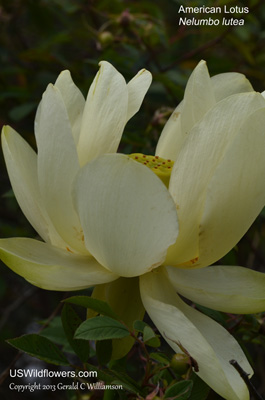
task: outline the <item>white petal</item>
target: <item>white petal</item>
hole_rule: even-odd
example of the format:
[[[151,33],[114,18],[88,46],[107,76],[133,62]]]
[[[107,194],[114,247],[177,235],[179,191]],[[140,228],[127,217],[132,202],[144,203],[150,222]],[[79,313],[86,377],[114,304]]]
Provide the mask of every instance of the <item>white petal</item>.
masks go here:
[[[216,102],[211,82],[206,63],[205,61],[201,61],[194,70],[191,75],[186,86],[183,102],[183,108],[181,118],[182,134],[187,135],[195,124],[201,120],[201,119],[208,110],[215,105]]]
[[[253,87],[248,80],[243,74],[237,73],[225,73],[216,75],[211,78],[211,82],[213,87],[215,98],[217,102],[231,95],[239,93],[249,92],[253,91]]]
[[[101,62],[99,71],[90,87],[84,110],[78,150],[79,159],[81,166],[102,154],[116,152],[123,132],[124,127],[127,121],[128,97],[128,91],[126,83],[123,77],[112,65],[107,62]]]
[[[155,155],[167,159],[171,159],[172,161],[176,160],[183,144],[186,138],[186,135],[182,134],[181,119],[181,114],[183,107],[183,102],[181,102],[174,111],[165,125],[157,143]]]
[[[235,339],[221,326],[203,314],[185,304],[174,291],[174,290],[166,276],[160,269],[140,277],[140,289],[143,303],[149,315],[161,333],[169,344],[176,352],[181,351],[177,343],[180,343],[198,363],[199,370],[198,374],[208,385],[225,399],[230,400],[249,400],[249,394],[246,385],[235,369],[228,363],[232,359],[236,360],[239,364],[247,373],[252,374],[252,370],[244,354]]]
[[[55,83],[55,87],[56,87],[60,90],[68,115],[70,123],[72,128],[72,132],[74,137],[75,143],[77,145],[79,138],[81,126],[82,117],[85,104],[85,99],[81,92],[74,83],[68,70],[66,70],[61,72],[57,79]]]
[[[259,214],[264,206],[265,202],[265,186],[264,182],[265,170],[264,144],[265,142],[265,107],[250,115],[242,125],[236,137],[232,142],[229,148],[218,166],[207,187],[206,196],[201,222],[199,243],[201,264],[206,265],[210,265],[218,260],[234,247],[246,232]]]
[[[187,83],[183,100],[174,111],[164,127],[158,142],[156,150],[156,155],[168,159],[175,161],[178,157],[178,155],[189,133],[194,125],[201,120],[205,113],[216,103],[213,89],[208,71],[207,66],[205,61],[201,61],[196,67],[192,73]]]
[[[72,182],[79,168],[78,158],[74,141],[72,134],[67,112],[61,95],[58,89],[50,84],[43,96],[39,111],[38,121],[36,125],[36,136],[38,151],[38,177],[40,190],[44,205],[56,229],[60,235],[71,247],[79,252],[86,252],[82,238],[82,231],[78,217],[73,207],[71,194],[72,186]]]
[[[189,79],[184,97],[185,101],[182,101],[177,107],[167,122],[162,132],[157,145],[156,151],[156,155],[167,159],[176,160],[180,151],[191,128],[214,104],[231,95],[239,93],[249,92],[254,91],[250,83],[243,74],[235,73],[225,73],[216,75],[209,79],[207,68],[205,62],[201,61],[198,65]],[[185,117],[187,122],[185,122]]]
[[[6,165],[14,193],[22,211],[32,226],[45,241],[49,241],[48,222],[45,215],[39,190],[37,174],[37,156],[35,152],[19,134],[9,126],[4,126],[2,130],[2,146]]]
[[[119,154],[103,155],[85,166],[80,172],[77,179],[75,189],[76,205],[84,231],[86,248],[105,267],[121,276],[126,277],[138,276],[154,268],[163,262],[168,246],[175,242],[178,232],[177,215],[174,203],[164,184],[160,180],[150,169],[124,155]]]
[[[65,248],[66,244],[55,229],[44,207],[39,188],[37,172],[37,154],[19,134],[10,127],[4,126],[2,132],[2,144],[6,165],[13,190],[20,207],[26,217],[32,226],[42,238],[42,239],[59,247]]]
[[[144,69],[143,69],[138,72],[136,76],[129,81],[127,85],[128,93],[128,102],[127,121],[134,115],[136,114],[140,107],[148,89],[151,84],[152,80],[152,76],[150,72]]]
[[[169,249],[167,261],[167,265],[175,265],[195,259],[199,254],[198,242],[199,234],[199,226],[201,222],[201,217],[205,200],[206,191],[213,174],[219,164],[238,133],[240,126],[252,112],[260,108],[264,107],[264,99],[260,94],[254,93],[246,93],[230,96],[216,104],[192,130],[187,139],[184,146],[175,163],[172,172],[170,181],[169,190],[177,206],[180,229],[180,233],[176,245]],[[244,160],[248,156],[245,144],[240,147],[244,150],[240,150]],[[227,179],[230,179],[230,172],[227,172]],[[218,188],[218,193],[222,190],[222,186]],[[236,146],[233,151],[237,152]],[[226,215],[225,220],[229,221]],[[230,157],[233,157],[230,151]],[[215,206],[215,212],[218,213]]]
[[[4,263],[16,273],[23,277],[34,285],[44,289],[65,291],[72,290],[79,290],[92,286],[112,281],[118,278],[116,275],[111,273],[102,267],[93,257],[77,255],[71,253],[52,246],[46,243],[31,239],[21,238],[13,238],[9,239],[0,239],[0,257]]]
[[[197,303],[210,308],[229,313],[235,313],[242,314],[263,312],[265,309],[265,274],[260,272],[254,271],[247,268],[232,266],[215,266],[206,268],[191,270],[185,270],[174,267],[167,267],[169,278],[178,293],[191,300]]]
[[[60,247],[65,247],[66,244],[56,231],[43,205],[39,189],[37,173],[37,156],[34,151],[20,135],[9,126],[4,126],[2,132],[2,146],[6,164],[9,176],[13,190],[19,205],[24,214],[32,226],[36,231],[45,241],[50,242]]]

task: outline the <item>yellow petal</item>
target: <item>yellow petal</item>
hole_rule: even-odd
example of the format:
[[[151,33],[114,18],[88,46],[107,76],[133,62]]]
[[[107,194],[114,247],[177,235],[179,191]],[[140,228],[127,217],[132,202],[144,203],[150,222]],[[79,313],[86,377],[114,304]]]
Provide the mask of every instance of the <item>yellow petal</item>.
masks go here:
[[[43,96],[41,104],[38,113],[38,119],[36,125],[36,136],[38,151],[38,182],[43,203],[53,224],[60,235],[71,247],[81,253],[87,253],[82,240],[82,230],[80,224],[79,219],[73,206],[71,191],[72,191],[72,182],[76,174],[80,167],[79,166],[76,148],[67,111],[60,92],[56,87],[49,85]]]
[[[201,119],[210,108],[214,106],[216,102],[207,66],[205,61],[201,61],[194,70],[191,75],[186,86],[183,102],[183,108],[181,116],[181,120],[182,134],[186,136],[190,131],[195,124],[201,120]]]
[[[109,282],[118,278],[118,276],[108,271],[99,264],[93,257],[77,255],[71,253],[52,246],[46,243],[31,239],[21,238],[12,238],[10,239],[0,239],[0,258],[8,267],[34,285],[44,289],[61,291],[78,290],[99,284]]]
[[[176,160],[181,149],[185,142],[188,132],[194,124],[200,120],[203,116],[215,103],[220,101],[229,96],[235,94],[254,91],[250,83],[243,74],[235,73],[227,73],[219,74],[210,78],[210,82],[206,65],[203,60],[198,65],[189,79],[183,101],[179,104],[170,117],[163,130],[159,139],[156,149],[156,155],[167,159]],[[181,121],[186,118],[189,128],[185,127],[185,122]]]
[[[77,145],[79,138],[81,126],[83,111],[85,104],[85,100],[81,92],[74,83],[68,70],[66,70],[61,72],[57,79],[55,83],[55,87],[59,89],[63,99],[68,115],[70,123],[72,128],[72,132],[76,145]]]
[[[264,99],[260,94],[254,93],[244,93],[230,96],[216,104],[204,117],[198,124],[194,126],[187,139],[183,148],[175,162],[171,175],[169,190],[177,206],[180,229],[180,233],[176,245],[170,248],[166,262],[169,266],[184,263],[199,256],[199,227],[201,220],[206,193],[210,181],[217,167],[232,144],[239,131],[240,126],[252,112],[265,106]],[[249,157],[248,152],[248,145],[244,142],[240,147],[241,149],[242,163],[244,159]],[[219,216],[219,212],[214,202],[209,203],[214,206],[214,212]],[[228,181],[230,178],[230,173],[227,167],[226,172]],[[234,156],[231,151],[228,156],[233,160]],[[218,194],[224,188],[220,185],[218,189]],[[226,186],[225,191],[230,190],[230,186]],[[198,266],[202,266],[202,262],[199,261]],[[226,215],[224,220],[229,221]],[[237,152],[236,146],[233,152]],[[253,154],[255,159],[255,151]],[[216,199],[216,192],[214,196]]]
[[[231,142],[230,146],[214,173],[207,187],[206,194],[206,199],[201,220],[199,246],[200,250],[200,263],[203,265],[210,265],[218,260],[234,247],[246,232],[259,214],[264,206],[265,202],[265,186],[264,182],[265,170],[264,144],[265,142],[265,107],[250,115],[240,128],[237,137]]]
[[[175,161],[189,133],[194,125],[201,120],[205,113],[216,104],[213,88],[205,61],[201,61],[193,71],[187,83],[183,100],[171,115],[164,128],[159,139],[156,150],[156,155],[167,159],[168,158]]]
[[[253,88],[248,80],[243,74],[237,73],[223,73],[214,76],[210,79],[213,87],[215,98],[217,102],[231,95],[239,93],[252,92]]]
[[[4,126],[2,130],[2,146],[6,165],[14,193],[19,204],[24,214],[30,223],[38,233],[44,240],[49,241],[49,236],[48,221],[45,215],[45,210],[43,206],[39,190],[37,172],[37,154],[19,134],[9,126]]]
[[[167,342],[177,352],[181,351],[177,343],[180,343],[197,362],[199,369],[197,374],[215,391],[226,400],[248,400],[249,396],[248,389],[236,370],[228,363],[232,359],[236,360],[243,369],[251,375],[253,372],[242,350],[234,338],[220,325],[203,314],[184,303],[175,292],[163,270],[159,269],[140,277],[140,289],[142,300],[147,312]]]
[[[150,169],[122,154],[111,154],[102,156],[85,166],[78,175],[75,187],[75,200],[78,213],[83,227],[86,247],[93,256],[104,266],[118,275],[125,277],[131,277],[140,275],[160,265],[164,260],[168,246],[175,242],[178,232],[177,214],[174,203],[166,187]]]
[[[138,72],[136,76],[129,81],[127,85],[128,93],[128,104],[127,117],[127,121],[138,111],[141,105],[145,95],[152,81],[152,76],[150,72],[144,69],[143,69]]]
[[[37,154],[19,134],[9,126],[4,126],[2,132],[2,147],[9,176],[13,190],[19,205],[24,214],[32,226],[43,239],[44,240],[52,243],[59,247],[64,247],[67,245],[55,229],[47,213],[42,200],[39,188],[37,172]]]
[[[181,114],[183,107],[183,102],[179,104],[171,115],[164,128],[160,136],[158,143],[157,143],[155,155],[166,159],[170,159],[174,161],[176,160],[183,144],[186,138],[186,135],[182,134],[181,125]]]
[[[100,63],[100,69],[90,87],[84,110],[80,136],[78,146],[78,152],[80,164],[83,165],[102,154],[116,152],[123,132],[124,127],[127,121],[128,99],[128,92],[125,80],[121,74],[109,63],[104,61]]]
[[[169,278],[172,284],[179,294],[201,305],[217,310],[229,313],[235,313],[242,314],[262,312],[265,310],[265,274],[242,267],[232,266],[219,266],[216,265],[206,268],[191,270],[185,270],[173,267],[167,267]]]

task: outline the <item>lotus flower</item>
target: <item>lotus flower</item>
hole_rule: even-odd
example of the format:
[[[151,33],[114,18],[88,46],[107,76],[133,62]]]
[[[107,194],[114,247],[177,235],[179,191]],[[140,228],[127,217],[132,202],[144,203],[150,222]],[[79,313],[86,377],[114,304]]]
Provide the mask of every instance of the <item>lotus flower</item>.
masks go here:
[[[142,71],[126,86],[124,79],[110,64],[104,62],[90,89],[86,102],[72,81],[68,72],[62,72],[54,86],[50,85],[44,95],[37,112],[35,128],[38,156],[12,128],[5,127],[2,136],[4,154],[12,186],[23,212],[44,241],[22,238],[0,239],[0,254],[3,261],[14,271],[35,285],[49,290],[74,290],[95,286],[93,296],[107,301],[126,324],[131,326],[134,320],[142,318],[145,309],[173,350],[180,352],[179,342],[198,363],[198,375],[226,400],[249,400],[248,388],[228,360],[235,359],[247,373],[252,374],[252,369],[237,342],[222,326],[184,302],[179,294],[197,303],[220,311],[236,313],[253,313],[265,310],[265,275],[242,267],[230,266],[210,266],[232,249],[245,233],[265,205],[265,129],[265,100],[261,94],[254,92],[249,82],[240,74],[223,74],[210,78],[205,62],[201,61],[194,70],[187,84],[183,100],[174,112],[163,130],[154,157],[139,154],[127,155],[116,153],[126,121],[138,110],[151,79],[148,71]],[[113,356],[117,358],[127,352],[131,345],[126,338],[113,345]]]

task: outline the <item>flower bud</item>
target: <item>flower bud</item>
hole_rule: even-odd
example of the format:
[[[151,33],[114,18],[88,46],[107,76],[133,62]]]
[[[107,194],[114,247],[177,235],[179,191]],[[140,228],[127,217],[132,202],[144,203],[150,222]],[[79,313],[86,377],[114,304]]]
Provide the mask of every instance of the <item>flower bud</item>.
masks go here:
[[[134,19],[134,18],[128,10],[124,10],[121,14],[118,20],[119,24],[124,27],[127,27]]]
[[[98,39],[101,45],[103,46],[107,46],[111,44],[113,42],[114,38],[113,34],[111,32],[107,31],[103,31],[98,35]]]
[[[177,354],[174,354],[171,360],[170,366],[177,374],[182,375],[186,373],[190,367],[190,359],[188,355],[180,353],[175,353]]]

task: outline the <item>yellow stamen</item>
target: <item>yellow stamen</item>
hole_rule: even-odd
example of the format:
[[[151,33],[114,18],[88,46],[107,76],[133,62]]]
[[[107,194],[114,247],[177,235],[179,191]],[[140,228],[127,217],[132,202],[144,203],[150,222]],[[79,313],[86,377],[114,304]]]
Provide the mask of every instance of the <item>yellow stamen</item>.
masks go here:
[[[141,163],[151,169],[162,181],[166,186],[167,187],[169,186],[169,182],[174,162],[168,159],[168,160],[162,158],[158,156],[145,155],[141,153],[134,153],[129,155],[129,157],[136,161]]]

